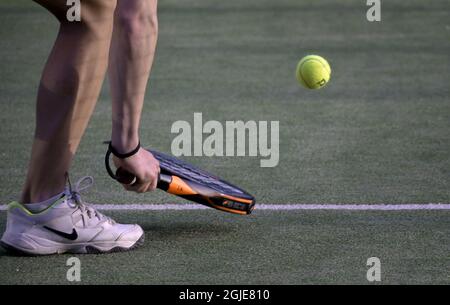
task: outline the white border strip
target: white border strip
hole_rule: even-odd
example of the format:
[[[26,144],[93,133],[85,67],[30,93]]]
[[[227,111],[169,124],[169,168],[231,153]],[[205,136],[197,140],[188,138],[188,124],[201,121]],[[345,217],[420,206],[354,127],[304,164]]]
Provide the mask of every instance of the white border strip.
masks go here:
[[[257,204],[254,210],[282,211],[305,210],[343,210],[366,211],[389,211],[412,210],[450,210],[450,204],[446,203],[430,203],[426,204]],[[198,210],[211,209],[205,206],[197,204],[93,204],[94,207],[100,210],[138,211],[152,211],[175,210],[179,210],[183,211],[188,210]],[[0,205],[0,210],[6,210],[6,205]]]

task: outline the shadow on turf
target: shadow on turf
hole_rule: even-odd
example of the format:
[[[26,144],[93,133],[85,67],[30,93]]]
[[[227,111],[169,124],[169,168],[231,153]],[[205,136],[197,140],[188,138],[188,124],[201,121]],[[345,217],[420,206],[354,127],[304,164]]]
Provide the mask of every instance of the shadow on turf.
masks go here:
[[[206,235],[221,235],[234,234],[236,230],[234,230],[228,226],[219,224],[189,223],[172,223],[168,224],[140,224],[146,234],[150,234],[153,240],[155,237],[163,239],[169,239],[172,237],[186,237],[195,235],[195,237]]]
[[[11,254],[9,254],[5,251],[7,250],[4,250],[1,246],[0,248],[0,257],[5,256],[11,256]]]
[[[160,240],[169,241],[174,239],[174,237],[179,238],[189,239],[189,237],[198,238],[204,236],[209,236],[213,235],[218,236],[222,236],[234,233],[236,231],[227,226],[218,224],[190,223],[171,223],[169,224],[145,224],[141,225],[147,237],[147,242]],[[40,257],[35,255],[29,255],[6,250],[0,246],[0,257],[6,256],[13,257]],[[62,255],[72,255],[69,253],[59,254]]]

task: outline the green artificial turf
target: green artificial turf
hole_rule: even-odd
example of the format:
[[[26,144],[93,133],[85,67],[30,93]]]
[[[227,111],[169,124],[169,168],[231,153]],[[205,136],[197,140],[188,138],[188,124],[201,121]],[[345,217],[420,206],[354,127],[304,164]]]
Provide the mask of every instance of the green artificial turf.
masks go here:
[[[290,284],[369,284],[366,278],[368,257],[378,257],[381,262],[381,284],[450,284],[449,236],[450,230],[448,223],[450,211],[374,212],[332,212],[328,211],[280,212],[258,211],[253,216],[243,217],[207,210],[203,211],[155,212],[116,212],[108,214],[123,222],[137,222],[144,228],[146,241],[144,246],[132,252],[104,255],[76,255],[81,261],[81,284]],[[0,283],[43,284],[70,284],[65,277],[68,270],[66,260],[74,255],[25,258],[9,256],[0,251]],[[0,215],[0,230],[4,227],[5,213]]]
[[[236,0],[226,1],[199,0],[191,1],[161,0],[159,4],[159,40],[141,124],[141,141],[145,145],[168,153],[174,136],[169,130],[176,120],[193,121],[193,112],[202,112],[204,120],[280,121],[280,162],[276,168],[260,168],[259,157],[190,157],[185,159],[221,176],[255,195],[259,203],[409,203],[450,202],[450,4],[447,0],[382,1],[382,22],[367,22],[365,1]],[[366,258],[379,255],[383,266],[383,283],[449,283],[449,213],[444,211],[426,212],[259,212],[246,219],[208,211],[172,212],[114,212],[118,219],[142,223],[146,230],[147,244],[136,252],[103,256],[82,256],[84,283],[365,283]],[[40,75],[57,32],[57,23],[47,12],[29,0],[3,0],[0,4],[0,131],[0,204],[18,199],[26,172],[34,130],[34,108]],[[72,180],[91,174],[97,182],[85,199],[97,203],[162,203],[183,201],[162,192],[142,195],[127,193],[107,176],[103,163],[105,147],[101,142],[110,138],[110,98],[106,83],[71,170]],[[1,253],[0,258],[0,283],[65,283],[65,257],[33,258],[13,258]],[[306,90],[295,81],[295,68],[298,60],[306,54],[318,54],[328,59],[332,70],[330,83],[322,90]],[[4,229],[5,213],[0,211],[0,224]]]

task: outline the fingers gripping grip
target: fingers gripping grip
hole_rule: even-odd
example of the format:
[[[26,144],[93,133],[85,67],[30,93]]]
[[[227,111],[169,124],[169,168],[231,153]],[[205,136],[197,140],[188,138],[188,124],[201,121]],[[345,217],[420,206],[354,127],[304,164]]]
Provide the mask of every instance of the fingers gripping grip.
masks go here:
[[[111,178],[115,179],[122,184],[131,185],[135,184],[138,180],[136,176],[120,167],[114,173],[110,166],[110,161],[109,163],[111,152],[112,151],[108,150],[105,156],[105,166],[107,171]],[[157,187],[160,189],[165,190],[169,189],[169,187],[172,181],[172,176],[164,174],[159,174],[158,179]]]

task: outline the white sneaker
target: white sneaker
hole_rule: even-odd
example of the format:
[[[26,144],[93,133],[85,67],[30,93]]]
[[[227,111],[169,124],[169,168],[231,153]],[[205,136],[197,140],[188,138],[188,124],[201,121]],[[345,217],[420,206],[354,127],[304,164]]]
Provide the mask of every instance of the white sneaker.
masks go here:
[[[7,217],[7,226],[0,243],[6,249],[19,254],[40,255],[67,253],[106,253],[130,250],[144,243],[144,233],[141,227],[135,224],[133,225],[119,224],[81,201],[79,192],[93,184],[93,177],[84,177],[77,182],[75,189],[67,188],[61,197],[44,210],[37,213],[30,212],[23,204],[15,202],[9,203]],[[89,180],[89,184],[82,188],[79,187],[85,180]]]

